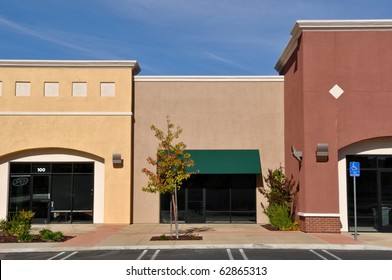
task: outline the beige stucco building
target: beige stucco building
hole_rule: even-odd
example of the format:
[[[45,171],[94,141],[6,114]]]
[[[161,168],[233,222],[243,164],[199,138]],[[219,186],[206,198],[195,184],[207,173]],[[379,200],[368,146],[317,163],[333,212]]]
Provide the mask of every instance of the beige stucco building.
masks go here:
[[[130,61],[0,61],[0,120],[2,131],[0,150],[0,217],[4,218],[22,207],[36,210],[36,220],[42,222],[59,221],[66,222],[84,220],[100,223],[130,223],[132,215],[131,193],[132,123],[133,99],[133,76],[139,72],[138,63]],[[120,168],[113,167],[112,156],[120,152],[124,165]],[[76,170],[77,163],[90,163],[83,172]],[[77,202],[77,194],[86,199],[86,203]]]
[[[135,158],[134,167],[134,219],[134,223],[159,222],[159,196],[141,191],[141,187],[145,186],[147,182],[147,177],[140,174],[141,169],[147,166],[147,157],[154,155],[157,143],[150,128],[151,123],[164,129],[166,124],[166,115],[170,115],[170,119],[184,129],[181,139],[187,144],[187,149],[202,151],[226,150],[231,151],[254,150],[260,152],[257,156],[265,173],[268,168],[274,169],[284,164],[283,145],[283,77],[274,77],[135,77],[135,131],[134,154]],[[254,207],[256,214],[254,222],[267,222],[262,211],[261,203],[263,198],[255,188],[263,184],[260,172],[249,176],[255,176],[255,183],[252,187],[255,198]],[[200,221],[210,221],[208,213],[230,211],[224,207],[217,209],[211,206],[214,210],[208,209],[209,197],[207,189],[202,200],[206,205],[204,216]],[[218,222],[230,222],[230,218],[225,217]],[[210,172],[200,170],[196,177]]]

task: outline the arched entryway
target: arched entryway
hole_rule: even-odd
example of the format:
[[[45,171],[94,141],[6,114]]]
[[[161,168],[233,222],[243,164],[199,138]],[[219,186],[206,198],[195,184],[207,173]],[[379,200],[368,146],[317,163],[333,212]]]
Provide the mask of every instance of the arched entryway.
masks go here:
[[[353,179],[349,176],[348,169],[349,162],[353,161],[360,162],[360,177],[357,177],[356,182],[357,193],[356,197],[357,203],[357,223],[359,231],[377,231],[392,232],[392,138],[388,137],[367,140],[356,143],[344,148],[339,151],[339,196],[342,227],[343,231],[354,231],[354,208]]]
[[[76,222],[89,223],[103,223],[104,172],[104,164],[102,159],[93,155],[77,151],[64,149],[37,149],[13,154],[3,158],[0,167],[1,192],[6,195],[1,195],[2,204],[0,212],[2,218],[8,217],[21,210],[32,210],[36,213],[32,223],[72,223]]]

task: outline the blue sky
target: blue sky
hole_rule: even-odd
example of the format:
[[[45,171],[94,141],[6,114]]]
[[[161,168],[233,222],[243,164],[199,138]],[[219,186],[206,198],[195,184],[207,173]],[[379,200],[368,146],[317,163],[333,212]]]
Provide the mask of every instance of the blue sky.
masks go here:
[[[138,60],[142,70],[139,75],[278,75],[273,67],[290,38],[290,32],[296,20],[341,19],[391,19],[392,1],[388,0],[227,0],[0,0],[0,59],[55,59],[76,60],[80,59],[93,60]]]

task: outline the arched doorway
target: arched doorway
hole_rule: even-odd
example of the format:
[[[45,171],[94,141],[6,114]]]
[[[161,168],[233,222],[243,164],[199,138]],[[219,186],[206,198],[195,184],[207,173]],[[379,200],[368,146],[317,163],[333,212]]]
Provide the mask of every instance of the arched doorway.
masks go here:
[[[77,222],[88,223],[98,223],[103,222],[104,168],[103,161],[96,156],[76,151],[59,149],[45,149],[39,150],[26,151],[12,155],[0,164],[0,175],[1,187],[6,195],[1,198],[4,203],[1,212],[3,217],[8,217],[21,210],[32,210],[36,213],[32,223],[73,223]]]
[[[359,231],[377,231],[392,232],[392,139],[388,137],[367,140],[356,143],[344,148],[339,151],[339,192],[340,210],[342,219],[343,231],[354,231],[354,212],[353,203],[354,199],[353,188],[353,179],[349,176],[348,169],[349,162],[355,161],[360,162],[360,177],[357,177],[356,182],[357,193],[356,197],[357,203],[357,222]]]

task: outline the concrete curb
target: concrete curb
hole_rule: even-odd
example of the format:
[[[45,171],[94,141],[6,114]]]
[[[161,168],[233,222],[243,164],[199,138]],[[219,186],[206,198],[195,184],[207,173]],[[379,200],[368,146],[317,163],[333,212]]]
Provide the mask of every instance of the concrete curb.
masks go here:
[[[73,251],[109,250],[154,250],[159,249],[163,250],[165,249],[169,250],[178,249],[228,249],[226,248],[235,249],[296,249],[309,250],[313,249],[326,250],[369,250],[392,251],[392,248],[379,246],[365,245],[337,244],[207,244],[199,245],[191,244],[187,245],[135,245],[113,246],[78,247],[34,247],[12,248],[0,248],[0,253],[34,252],[50,252]]]

